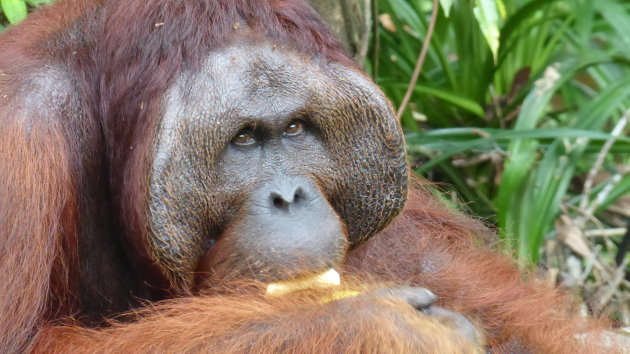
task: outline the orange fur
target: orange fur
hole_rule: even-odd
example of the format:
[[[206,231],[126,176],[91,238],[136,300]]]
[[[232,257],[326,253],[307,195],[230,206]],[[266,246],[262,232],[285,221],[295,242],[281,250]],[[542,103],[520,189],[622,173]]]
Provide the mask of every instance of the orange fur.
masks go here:
[[[2,237],[0,247],[0,348],[15,348],[22,341],[32,335],[33,328],[43,325],[45,312],[50,316],[71,311],[76,308],[76,300],[70,292],[64,290],[74,287],[69,266],[73,261],[76,244],[76,234],[71,220],[76,219],[72,180],[67,170],[68,159],[60,148],[64,143],[56,126],[36,126],[29,130],[19,125],[5,124],[0,126],[0,154],[4,170],[0,174],[0,187],[3,191],[0,200],[0,224]],[[17,122],[23,123],[19,110],[12,111]],[[57,289],[65,289],[55,297],[50,296]],[[0,111],[0,124],[3,117]]]
[[[303,353],[315,351],[325,353],[381,353],[385,352],[406,353],[483,353],[480,349],[458,335],[452,329],[431,317],[420,315],[409,305],[394,300],[369,298],[364,295],[336,301],[322,305],[317,296],[295,294],[278,297],[261,296],[262,291],[251,292],[243,291],[239,294],[190,297],[164,302],[134,315],[134,323],[115,323],[108,329],[94,330],[71,326],[50,327],[41,332],[34,352],[110,353],[127,352],[139,353],[170,352],[270,353],[285,352]],[[360,316],[354,315],[361,308]]]
[[[440,302],[446,306],[479,321],[486,332],[490,346],[498,348],[513,345],[526,347],[538,352],[559,353],[592,353],[594,349],[576,339],[576,333],[597,333],[603,326],[602,322],[580,317],[571,304],[569,296],[519,271],[514,261],[484,246],[484,241],[492,238],[480,223],[447,208],[423,189],[414,189],[411,193],[404,212],[381,234],[350,254],[347,263],[350,272],[368,275],[370,279],[377,279],[396,282],[406,282],[431,289],[440,297]]]
[[[36,13],[35,17],[1,35],[0,43],[0,352],[17,352],[28,348],[35,352],[183,352],[187,351],[236,352],[424,352],[454,353],[479,351],[443,324],[419,314],[407,304],[365,295],[322,304],[314,296],[262,297],[259,292],[246,290],[177,298],[159,303],[147,303],[143,310],[105,328],[88,328],[84,323],[59,321],[82,316],[85,310],[77,298],[79,273],[78,230],[84,212],[80,206],[82,190],[108,177],[98,168],[105,151],[102,124],[95,115],[101,102],[90,101],[108,87],[110,96],[126,100],[126,93],[137,94],[129,82],[106,82],[97,90],[92,84],[99,76],[86,68],[97,60],[81,50],[102,38],[90,38],[91,26],[87,26],[76,47],[62,46],[48,56],[48,46],[59,32],[74,25],[81,16],[98,18],[99,0],[70,0]],[[565,295],[533,279],[525,280],[512,261],[484,247],[492,237],[482,225],[450,210],[423,190],[412,191],[405,210],[387,229],[348,256],[344,274],[358,280],[352,283],[411,284],[428,288],[440,295],[442,305],[473,318],[485,329],[490,344],[498,351],[509,351],[521,345],[539,352],[562,353],[588,352],[594,350],[575,341],[575,334],[597,332],[599,324],[576,316]],[[299,22],[303,1],[268,1],[292,28],[287,34],[265,22],[268,33],[280,33],[315,53],[350,66],[348,58],[315,18],[305,17],[310,28]],[[158,55],[144,55],[142,60],[153,61],[141,75],[119,75],[132,83],[154,80],[152,89],[140,92],[148,97],[156,96],[183,65],[181,58],[168,56],[166,65]],[[197,58],[207,53],[207,45],[220,43],[223,34],[194,37],[209,42],[202,45],[192,41],[181,51]],[[130,40],[147,31],[140,25],[126,38],[128,29],[115,26],[127,9],[123,3],[108,30]],[[125,184],[144,177],[143,170],[132,164],[124,173]],[[198,24],[199,18],[178,20],[200,31],[218,21],[208,20],[208,26]],[[132,20],[134,12],[152,2],[133,1]],[[144,127],[127,122],[131,137]],[[130,51],[113,62],[127,64]],[[133,146],[147,152],[148,143]],[[177,43],[177,33],[164,31]],[[130,62],[124,73],[134,73]],[[55,68],[48,67],[52,58],[57,62]],[[159,46],[149,53],[162,53]],[[129,131],[117,132],[124,139]],[[126,83],[127,91],[118,91]]]
[[[259,287],[236,290],[228,286],[222,295],[191,296],[151,305],[122,322],[116,322],[109,328],[97,330],[71,325],[45,328],[38,337],[34,352],[153,352],[157,351],[276,352],[280,350],[305,353],[315,349],[322,352],[434,352],[447,353],[476,352],[477,348],[458,338],[450,329],[428,317],[420,316],[408,305],[381,299],[369,301],[360,297],[345,299],[322,305],[316,296],[263,297]],[[519,352],[522,348],[544,353],[585,353],[600,352],[598,337],[591,337],[592,346],[579,341],[576,336],[581,333],[596,333],[601,328],[600,323],[579,317],[573,310],[566,295],[535,280],[525,281],[513,261],[479,245],[479,233],[489,232],[476,222],[449,209],[423,191],[414,190],[404,212],[385,231],[349,255],[344,276],[353,280],[344,282],[345,286],[379,282],[387,284],[411,284],[430,288],[438,294],[446,307],[459,311],[478,321],[486,331],[490,346],[497,352]],[[411,329],[407,332],[401,331],[400,318]],[[423,328],[419,339],[412,328]],[[387,307],[387,311],[374,311],[380,306]],[[400,316],[383,315],[397,312]]]

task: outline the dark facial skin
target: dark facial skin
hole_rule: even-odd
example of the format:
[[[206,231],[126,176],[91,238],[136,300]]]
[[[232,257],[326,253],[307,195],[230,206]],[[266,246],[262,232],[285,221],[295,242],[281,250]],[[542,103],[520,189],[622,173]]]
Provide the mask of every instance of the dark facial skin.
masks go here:
[[[200,274],[209,273],[215,278],[228,279],[241,275],[243,271],[248,271],[244,275],[262,280],[274,280],[294,277],[322,270],[334,266],[342,261],[347,248],[346,233],[344,223],[327,201],[323,194],[309,179],[302,177],[287,177],[280,175],[273,178],[270,182],[264,183],[254,191],[243,205],[239,214],[222,234],[220,239],[205,256],[204,260],[197,270]]]
[[[165,96],[149,183],[149,242],[151,253],[167,277],[177,284],[192,284],[194,272],[210,272],[224,277],[243,276],[264,280],[274,280],[323,270],[342,261],[347,248],[366,239],[382,229],[401,209],[406,198],[407,168],[401,131],[386,100],[374,84],[357,71],[305,55],[278,44],[243,37],[230,45],[212,52],[200,71],[182,73]]]

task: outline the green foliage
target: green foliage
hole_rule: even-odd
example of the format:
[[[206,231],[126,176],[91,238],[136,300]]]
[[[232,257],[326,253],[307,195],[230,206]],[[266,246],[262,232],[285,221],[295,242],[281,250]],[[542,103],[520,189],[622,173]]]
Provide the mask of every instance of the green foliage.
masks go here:
[[[630,4],[622,0],[476,0],[472,1],[439,1],[444,6],[450,6],[448,15],[441,9],[425,64],[407,112],[403,115],[402,122],[407,134],[409,151],[420,164],[416,172],[427,174],[433,180],[446,181],[462,195],[469,208],[495,222],[506,240],[505,245],[524,264],[537,263],[542,242],[554,235],[554,223],[562,207],[577,207],[583,191],[581,183],[607,140],[615,139],[604,159],[603,169],[619,176],[616,165],[630,165],[630,140],[627,136],[628,127],[614,138],[610,133],[630,106]],[[426,33],[432,0],[380,0],[379,4],[380,22],[378,42],[367,68],[378,68],[374,78],[397,107],[402,99]],[[621,180],[608,178],[587,193],[590,200],[607,185],[612,189],[605,196],[605,206],[630,193],[629,176],[621,173]]]
[[[19,22],[26,18],[28,11],[28,6],[32,7],[36,7],[42,5],[49,4],[55,1],[53,0],[0,0],[0,31],[4,29],[3,25],[10,24],[14,24]]]
[[[50,4],[56,0],[26,0],[26,3],[29,5],[34,7],[47,4]]]
[[[0,6],[4,14],[10,23],[14,24],[19,22],[26,18],[27,12],[27,6],[24,0],[0,0]]]

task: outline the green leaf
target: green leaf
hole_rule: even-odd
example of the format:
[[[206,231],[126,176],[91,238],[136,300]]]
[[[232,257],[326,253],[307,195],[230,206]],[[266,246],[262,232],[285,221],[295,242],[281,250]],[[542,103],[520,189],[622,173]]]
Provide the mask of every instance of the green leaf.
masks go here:
[[[27,15],[27,8],[26,3],[22,0],[0,0],[0,5],[6,17],[11,24],[17,23],[23,20]]]
[[[612,189],[602,201],[598,209],[598,211],[604,210],[606,208],[611,204],[617,200],[622,197],[630,194],[630,175],[627,175],[620,180]]]
[[[484,109],[477,102],[456,93],[441,89],[417,84],[414,88],[414,94],[424,94],[433,96],[465,110],[479,117],[484,118]],[[405,88],[406,84],[399,83],[392,85],[392,87]],[[383,84],[383,86],[387,86],[387,84]]]
[[[42,5],[49,4],[53,3],[55,0],[26,0],[26,3],[29,5],[34,7]]]
[[[476,5],[473,10],[474,15],[485,38],[491,50],[495,61],[497,60],[500,38],[499,22],[500,18],[496,4],[494,0],[476,0]]]
[[[622,4],[612,1],[596,1],[596,6],[607,23],[616,31],[618,35],[612,38],[615,43],[615,47],[621,49],[626,55],[630,56],[630,38],[628,34],[630,30],[630,26],[628,12],[624,9]]]
[[[453,4],[453,0],[440,0],[440,5],[443,11],[446,18],[448,18],[450,13],[451,8]]]
[[[432,167],[449,159],[454,155],[475,149],[481,149],[485,146],[492,148],[500,142],[505,141],[512,143],[523,140],[538,139],[583,138],[587,138],[591,141],[604,141],[612,139],[630,146],[630,138],[622,136],[614,137],[608,133],[586,130],[565,128],[547,129],[512,130],[469,128],[450,128],[446,129],[437,129],[422,133],[406,133],[406,139],[410,151],[439,151],[439,156],[433,158],[415,171],[419,173],[425,172]]]

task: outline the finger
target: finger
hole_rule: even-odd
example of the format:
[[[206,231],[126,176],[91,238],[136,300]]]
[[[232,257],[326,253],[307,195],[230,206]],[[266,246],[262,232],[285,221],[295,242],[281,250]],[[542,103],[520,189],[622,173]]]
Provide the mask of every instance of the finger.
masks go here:
[[[423,312],[425,314],[438,319],[444,324],[457,330],[459,334],[472,341],[480,343],[482,340],[479,332],[470,320],[461,314],[436,306],[427,307]]]
[[[404,301],[406,302],[416,309],[423,309],[432,305],[438,298],[434,293],[427,289],[418,287],[396,287],[398,288],[383,289],[378,291],[376,295]]]

